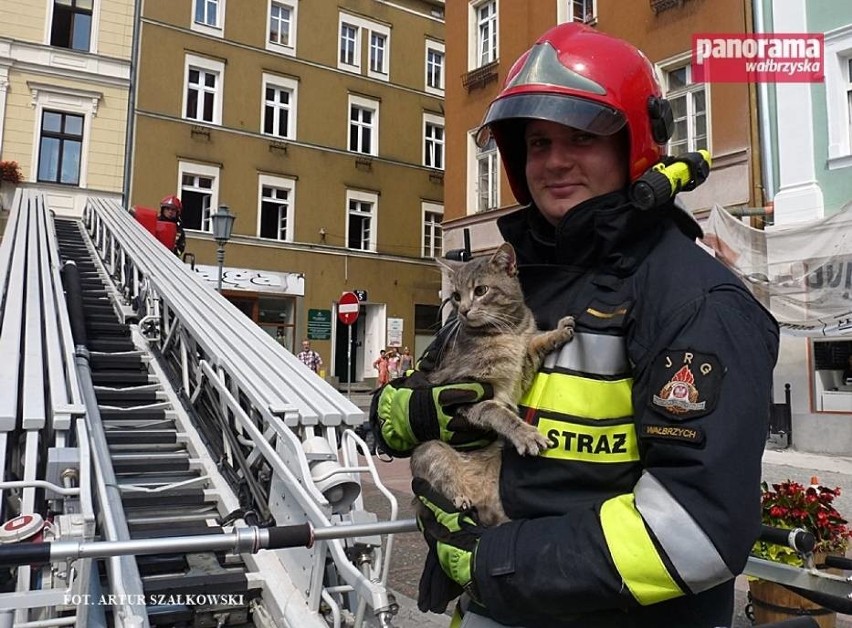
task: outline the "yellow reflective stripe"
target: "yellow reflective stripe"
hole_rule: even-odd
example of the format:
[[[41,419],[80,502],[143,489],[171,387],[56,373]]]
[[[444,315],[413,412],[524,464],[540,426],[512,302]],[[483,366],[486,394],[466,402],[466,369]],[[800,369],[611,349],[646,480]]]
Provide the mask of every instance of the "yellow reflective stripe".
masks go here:
[[[670,575],[658,553],[648,533],[641,516],[635,507],[633,494],[624,494],[608,500],[602,504],[600,515],[603,534],[616,567],[623,581],[639,604],[649,605],[684,595],[684,593]]]
[[[557,373],[537,373],[530,388],[519,402],[521,406],[591,419],[607,419],[633,416],[632,396],[632,378],[612,381],[592,380],[582,376]]]
[[[591,426],[540,417],[538,421],[538,430],[550,440],[551,447],[540,454],[540,456],[553,459],[582,461],[598,463],[612,463],[633,462],[639,460],[638,441],[633,423],[605,426]]]

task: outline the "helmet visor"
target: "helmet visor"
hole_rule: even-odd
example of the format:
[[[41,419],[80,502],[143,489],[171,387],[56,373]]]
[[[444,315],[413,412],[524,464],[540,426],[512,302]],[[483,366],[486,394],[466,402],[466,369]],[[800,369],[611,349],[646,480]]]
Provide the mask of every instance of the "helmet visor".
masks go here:
[[[517,119],[533,119],[551,121],[597,135],[612,135],[624,127],[627,121],[622,113],[611,107],[585,99],[559,94],[527,93],[508,96],[492,103],[476,136],[476,143],[482,149],[490,138],[490,125],[504,120]]]

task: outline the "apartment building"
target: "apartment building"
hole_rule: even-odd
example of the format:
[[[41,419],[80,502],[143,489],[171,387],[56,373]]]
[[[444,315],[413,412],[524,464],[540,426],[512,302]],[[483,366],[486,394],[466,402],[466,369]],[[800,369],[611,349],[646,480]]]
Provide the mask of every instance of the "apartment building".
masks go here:
[[[18,162],[24,179],[19,185],[44,191],[51,208],[59,214],[80,215],[89,194],[120,198],[124,182],[126,127],[131,68],[134,10],[134,0],[48,0],[24,3],[0,0],[0,160]]]
[[[343,382],[371,380],[377,374],[372,364],[381,349],[393,343],[421,350],[433,332],[440,300],[440,275],[433,258],[441,254],[444,205],[445,129],[443,107],[445,68],[443,0],[347,0],[337,3],[309,3],[287,0],[178,0],[146,3],[141,17],[129,197],[131,204],[154,207],[165,194],[177,194],[182,200],[188,252],[198,271],[216,279],[216,249],[209,216],[223,203],[237,216],[227,249],[222,293],[274,336],[283,328],[285,346],[298,353],[302,338],[308,338],[324,358],[326,374]],[[360,297],[360,314],[350,330],[337,321],[337,302],[346,290]]]

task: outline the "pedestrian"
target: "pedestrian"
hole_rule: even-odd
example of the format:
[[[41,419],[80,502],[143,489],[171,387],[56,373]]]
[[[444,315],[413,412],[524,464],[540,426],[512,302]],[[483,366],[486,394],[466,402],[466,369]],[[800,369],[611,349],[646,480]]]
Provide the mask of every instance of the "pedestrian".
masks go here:
[[[731,272],[696,245],[701,227],[670,197],[641,210],[630,197],[631,184],[661,161],[673,127],[671,107],[661,94],[651,63],[631,44],[580,24],[566,23],[549,30],[511,68],[501,91],[488,107],[478,140],[493,138],[520,209],[501,216],[496,223],[504,239],[515,247],[525,299],[543,329],[552,329],[565,314],[576,317],[576,337],[548,359],[519,403],[519,414],[550,440],[552,446],[537,457],[523,457],[510,447],[503,449],[499,496],[512,521],[488,529],[428,486],[415,486],[416,497],[436,516],[422,516],[419,524],[432,548],[420,582],[419,608],[440,613],[454,596],[464,592],[456,611],[461,626],[703,628],[732,625],[735,576],[741,572],[760,529],[761,462],[771,399],[772,373],[778,350],[778,324]],[[458,447],[481,436],[450,405],[490,398],[486,388],[469,383],[429,388],[417,374],[377,391],[373,411],[382,450],[405,456],[424,438],[441,438]],[[419,364],[435,353],[435,342]]]
[[[166,195],[160,202],[160,213],[157,220],[175,223],[176,229],[174,245],[172,250],[176,255],[181,256],[185,250],[186,240],[181,218],[182,208],[182,204],[179,198],[174,195]]]
[[[400,376],[400,355],[396,349],[397,348],[391,348],[387,353],[389,375],[390,379],[394,379]]]
[[[317,374],[323,363],[320,354],[311,348],[310,340],[306,339],[302,341],[302,351],[297,356],[300,361]]]
[[[377,386],[381,387],[389,382],[389,366],[386,349],[380,350],[380,355],[373,363],[373,367],[378,371]]]
[[[399,364],[400,375],[404,375],[413,368],[413,356],[411,355],[409,347],[405,346],[402,353],[400,357],[400,366]]]

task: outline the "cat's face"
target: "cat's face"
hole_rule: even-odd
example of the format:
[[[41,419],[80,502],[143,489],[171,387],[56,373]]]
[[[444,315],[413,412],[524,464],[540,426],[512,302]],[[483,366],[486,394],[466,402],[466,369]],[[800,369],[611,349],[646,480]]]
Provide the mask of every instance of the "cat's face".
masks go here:
[[[523,303],[523,297],[517,275],[515,252],[509,244],[503,244],[491,258],[477,258],[468,262],[457,263],[439,262],[449,271],[449,279],[451,286],[450,302],[456,313],[461,324],[474,328],[489,326],[507,326],[514,323],[519,303]]]

